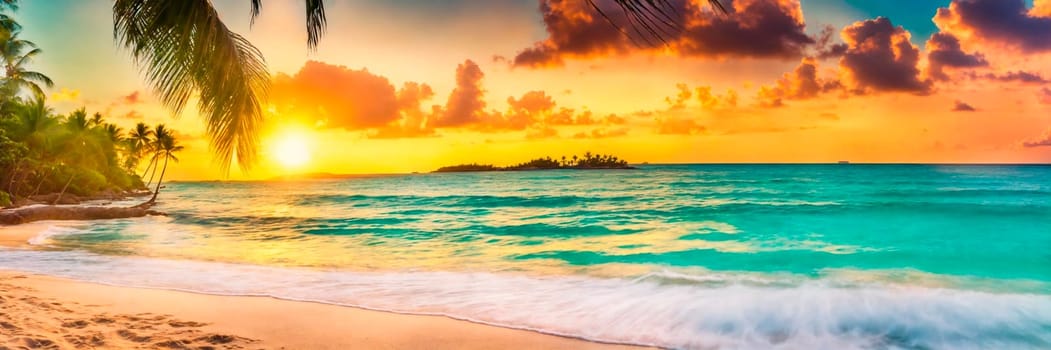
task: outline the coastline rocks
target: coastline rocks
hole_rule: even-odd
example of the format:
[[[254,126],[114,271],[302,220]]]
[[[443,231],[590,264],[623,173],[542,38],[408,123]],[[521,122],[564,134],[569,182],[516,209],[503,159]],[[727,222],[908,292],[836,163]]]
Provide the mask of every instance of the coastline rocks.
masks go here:
[[[62,194],[56,193],[43,194],[30,196],[26,198],[14,198],[12,205],[15,208],[36,204],[55,205],[73,205],[80,204],[86,201],[105,200],[121,200],[133,197],[147,196],[153,193],[147,190],[136,190],[122,191],[106,190],[96,194],[85,196],[79,196],[69,193]]]
[[[13,225],[44,220],[88,220],[111,219],[139,217],[150,215],[166,215],[160,212],[141,207],[69,207],[47,206],[0,210],[0,224],[7,225]]]

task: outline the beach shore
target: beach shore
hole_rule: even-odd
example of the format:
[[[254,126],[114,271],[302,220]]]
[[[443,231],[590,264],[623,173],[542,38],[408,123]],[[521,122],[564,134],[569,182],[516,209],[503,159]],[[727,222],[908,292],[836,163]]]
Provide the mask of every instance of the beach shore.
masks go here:
[[[265,297],[207,295],[174,291],[110,286],[5,270],[0,265],[0,348],[43,348],[47,349],[88,348],[261,349],[627,349],[634,347],[596,343],[575,339],[484,325],[437,316],[406,315],[315,303],[288,301]],[[0,245],[11,247],[23,246],[47,223],[0,229]]]

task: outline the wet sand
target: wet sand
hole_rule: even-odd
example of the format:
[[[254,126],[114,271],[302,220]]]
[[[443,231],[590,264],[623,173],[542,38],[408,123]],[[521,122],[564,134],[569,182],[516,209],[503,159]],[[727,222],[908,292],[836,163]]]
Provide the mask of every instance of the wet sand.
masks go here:
[[[628,349],[634,347],[603,344],[527,331],[501,328],[436,316],[406,315],[315,303],[288,301],[265,297],[207,295],[175,291],[111,286],[6,270],[0,265],[0,349],[137,348],[206,349],[536,349]],[[49,225],[45,222],[15,227],[0,228],[0,246],[25,248],[27,240]]]

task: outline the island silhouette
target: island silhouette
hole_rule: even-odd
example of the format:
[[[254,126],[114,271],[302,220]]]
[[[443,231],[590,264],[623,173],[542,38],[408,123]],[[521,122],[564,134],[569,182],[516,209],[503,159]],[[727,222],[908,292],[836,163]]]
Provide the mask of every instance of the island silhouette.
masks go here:
[[[588,170],[603,169],[637,169],[629,165],[627,161],[612,155],[593,154],[587,151],[582,157],[573,154],[571,157],[563,156],[559,159],[555,159],[550,157],[537,158],[523,163],[504,167],[495,166],[491,164],[479,164],[475,163],[455,165],[442,167],[433,172],[471,172],[494,171],[522,171],[568,169]]]

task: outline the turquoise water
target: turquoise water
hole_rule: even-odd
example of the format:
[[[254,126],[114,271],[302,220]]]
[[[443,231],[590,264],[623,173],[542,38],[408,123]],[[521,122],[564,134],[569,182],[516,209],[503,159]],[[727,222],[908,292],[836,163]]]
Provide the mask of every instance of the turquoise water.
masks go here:
[[[654,165],[631,171],[558,171],[404,175],[293,182],[191,182],[169,184],[158,208],[171,216],[83,223],[55,223],[33,241],[34,249],[0,250],[0,266],[103,283],[177,289],[219,294],[262,295],[419,314],[438,314],[473,321],[595,340],[688,349],[729,348],[841,348],[872,349],[1051,348],[1051,166],[848,165]]]

